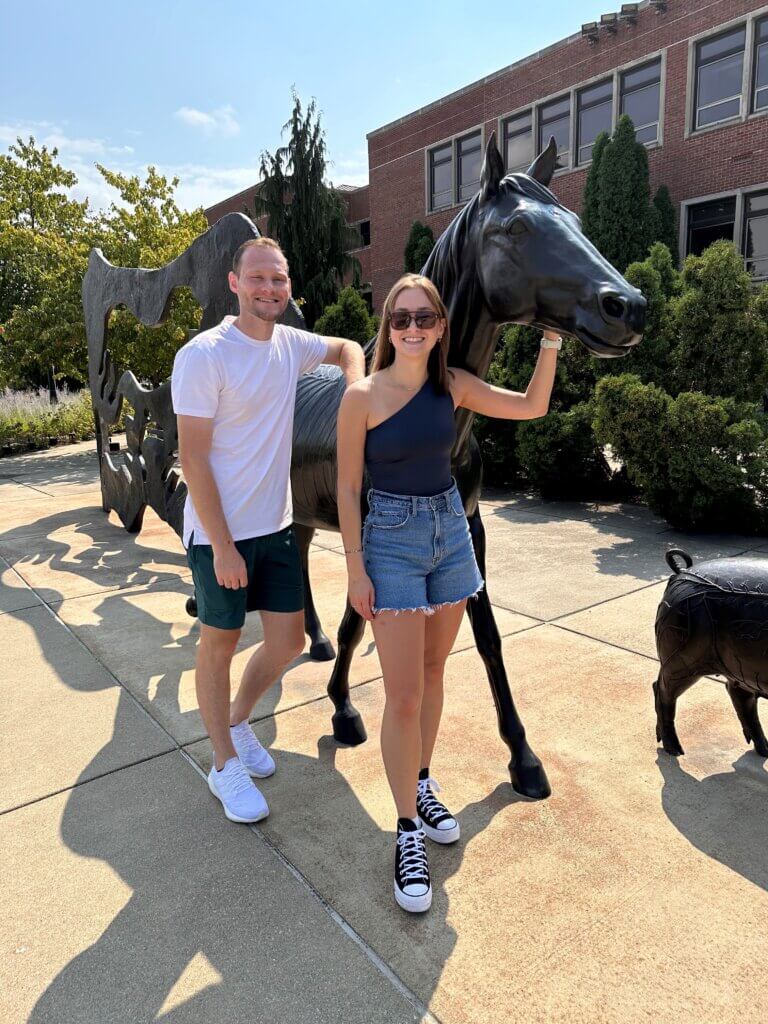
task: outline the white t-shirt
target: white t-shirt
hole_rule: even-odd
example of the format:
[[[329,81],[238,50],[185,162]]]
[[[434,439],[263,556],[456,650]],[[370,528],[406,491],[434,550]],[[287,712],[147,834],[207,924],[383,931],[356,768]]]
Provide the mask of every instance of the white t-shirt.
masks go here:
[[[221,499],[225,520],[235,541],[277,532],[292,522],[290,467],[296,387],[299,376],[315,369],[327,355],[327,343],[321,336],[276,323],[271,340],[263,342],[251,339],[234,326],[231,315],[215,327],[197,335],[176,353],[172,375],[172,398],[175,414],[214,419],[210,464]],[[188,547],[193,530],[195,544],[210,544],[188,493],[185,506],[183,540]]]

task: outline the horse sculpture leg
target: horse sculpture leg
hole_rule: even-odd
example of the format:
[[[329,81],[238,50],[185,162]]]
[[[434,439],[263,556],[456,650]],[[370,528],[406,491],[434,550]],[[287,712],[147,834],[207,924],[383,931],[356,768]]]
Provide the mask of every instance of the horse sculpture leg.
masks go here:
[[[313,528],[294,523],[294,530],[300,555],[302,567],[304,588],[304,616],[305,632],[310,638],[310,657],[317,661],[331,661],[335,656],[334,649],[319,620],[313,601],[308,568],[309,548],[315,532]]]
[[[516,792],[533,799],[544,799],[550,795],[551,788],[541,762],[528,744],[524,727],[516,710],[510,690],[502,656],[501,641],[485,587],[474,599],[468,602],[467,608],[477,648],[486,668],[497,713],[500,734],[512,754],[509,766],[512,785]],[[468,520],[477,563],[484,580],[486,579],[485,553],[485,532],[478,510]]]
[[[327,689],[328,695],[332,701],[336,710],[332,717],[333,736],[338,742],[353,746],[365,742],[367,734],[360,714],[350,701],[349,690],[349,672],[353,653],[363,637],[365,621],[352,607],[347,600],[345,612],[337,634],[338,650],[336,661]]]

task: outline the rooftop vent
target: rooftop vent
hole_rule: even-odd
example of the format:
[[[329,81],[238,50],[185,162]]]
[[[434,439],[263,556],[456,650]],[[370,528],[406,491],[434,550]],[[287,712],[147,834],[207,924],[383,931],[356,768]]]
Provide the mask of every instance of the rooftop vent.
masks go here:
[[[666,12],[668,5],[667,0],[650,0],[650,4],[652,8],[654,8],[657,14],[661,14]]]
[[[615,34],[617,30],[618,16],[615,12],[601,15],[600,23],[600,27],[606,29],[611,34]]]
[[[639,3],[623,3],[618,17],[623,21],[629,24],[635,24],[638,12]]]

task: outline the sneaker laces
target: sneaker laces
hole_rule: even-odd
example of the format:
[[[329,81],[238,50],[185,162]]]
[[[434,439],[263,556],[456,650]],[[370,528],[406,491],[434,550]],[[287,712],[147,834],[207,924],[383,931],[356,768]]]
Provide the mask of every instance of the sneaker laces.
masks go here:
[[[398,834],[397,841],[399,852],[399,875],[404,885],[419,881],[429,885],[429,875],[427,857],[425,845],[425,832],[421,829],[414,831],[402,831]]]
[[[253,786],[252,780],[244,767],[238,760],[237,764],[230,769],[223,777],[224,787],[230,795],[235,796]]]
[[[263,749],[262,745],[253,732],[247,721],[232,728],[232,731],[236,736],[238,743],[245,747],[247,754],[259,754]]]
[[[429,819],[433,819],[440,815],[450,815],[447,809],[436,797],[432,790],[439,793],[441,788],[435,779],[431,778],[422,779],[418,780],[418,790],[417,797],[418,807],[420,815]]]

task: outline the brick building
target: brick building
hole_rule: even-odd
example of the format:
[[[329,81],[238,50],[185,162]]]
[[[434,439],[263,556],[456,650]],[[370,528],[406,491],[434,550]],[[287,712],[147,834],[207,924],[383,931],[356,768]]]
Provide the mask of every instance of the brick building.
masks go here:
[[[346,191],[351,223],[369,223],[369,244],[357,250],[377,308],[402,269],[404,244],[414,219],[430,224],[436,237],[477,189],[483,152],[490,133],[495,131],[508,170],[525,169],[552,134],[559,143],[561,167],[551,185],[564,204],[579,211],[594,138],[602,130],[612,130],[621,114],[629,112],[648,151],[652,189],[666,183],[678,210],[680,255],[700,251],[715,238],[728,237],[738,245],[753,276],[768,279],[768,7],[756,0],[645,0],[605,14],[575,34],[368,134],[369,187]]]

